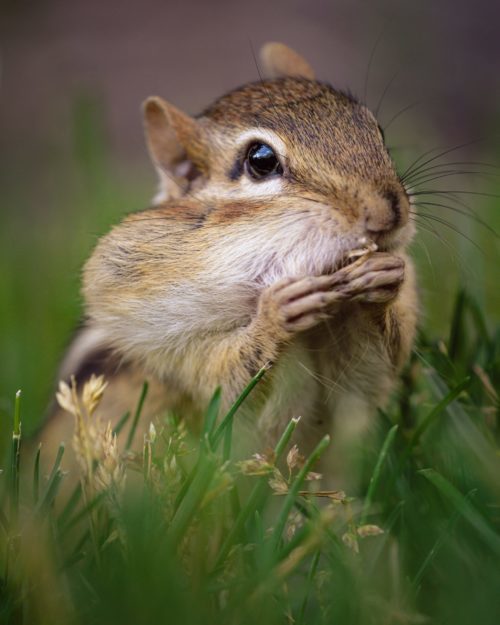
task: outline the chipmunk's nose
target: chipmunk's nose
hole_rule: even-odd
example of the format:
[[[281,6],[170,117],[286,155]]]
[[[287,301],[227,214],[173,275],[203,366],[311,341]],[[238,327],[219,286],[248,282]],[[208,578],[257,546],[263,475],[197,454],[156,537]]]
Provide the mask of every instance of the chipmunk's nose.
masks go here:
[[[408,219],[408,210],[409,212],[408,200],[404,191],[391,187],[375,194],[371,201],[366,202],[365,209],[365,228],[367,233],[371,235],[378,235],[387,233],[405,225]]]

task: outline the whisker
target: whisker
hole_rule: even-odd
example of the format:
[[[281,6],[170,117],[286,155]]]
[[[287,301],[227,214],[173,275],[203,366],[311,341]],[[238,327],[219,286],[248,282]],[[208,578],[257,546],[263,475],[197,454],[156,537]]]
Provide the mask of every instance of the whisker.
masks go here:
[[[388,123],[383,126],[384,132],[386,132],[391,125],[401,116],[406,112],[417,106],[422,103],[419,101],[410,104],[401,109],[391,118],[390,119]]]
[[[339,390],[342,392],[346,392],[346,389],[341,386],[338,382],[327,377],[314,372],[305,365],[302,361],[298,361],[299,366],[300,366],[316,381],[322,386],[328,390],[330,395],[334,390]]]
[[[460,199],[450,195],[448,199],[452,202],[461,206],[467,210],[471,215],[477,216],[476,212],[467,204],[462,200]],[[422,203],[421,199],[419,202]]]
[[[462,198],[458,197],[457,197],[453,194],[449,194],[448,199],[456,204],[465,208],[471,214],[475,216],[477,216],[477,215],[476,211],[471,208],[470,205],[465,202]]]
[[[421,195],[424,197],[427,195],[432,198],[435,194],[439,196],[444,197],[444,199],[448,199],[456,204],[463,207],[472,215],[476,216],[477,218],[477,214],[475,210],[460,198],[453,193],[449,193],[448,195],[444,194],[436,194],[433,189],[429,189],[426,193]],[[412,198],[412,192],[408,197]]]
[[[431,171],[442,167],[463,166],[467,166],[484,167],[491,168],[496,170],[500,170],[500,166],[496,165],[492,163],[482,161],[464,160],[458,161],[446,161],[443,163],[439,163],[431,165],[422,169],[423,166],[418,168],[418,173],[422,173],[427,171]]]
[[[386,145],[386,147],[389,152],[406,151],[412,150],[413,151],[417,148],[417,144],[396,144],[394,145]]]
[[[436,155],[432,157],[421,163],[420,168],[436,160],[441,157],[458,150],[484,141],[486,139],[479,139],[456,145],[440,152]],[[414,163],[407,168],[400,177],[403,181],[410,172],[413,173],[418,162],[427,155],[430,154],[437,149],[442,149],[440,148],[433,148],[422,155],[414,161]]]
[[[361,353],[357,354],[354,352],[347,361],[344,367],[340,371],[337,376],[337,380],[332,382],[337,385],[342,389],[342,386],[337,381],[346,375],[349,371],[349,370],[353,370],[356,365],[364,361],[366,353],[369,351],[368,342]],[[333,390],[331,388],[327,398],[328,400]]]
[[[427,213],[423,213],[415,213],[415,216],[434,221],[443,225],[447,227],[451,230],[455,232],[471,243],[479,251],[484,255],[484,253],[480,246],[472,239],[466,235],[460,230],[447,220]]]
[[[423,162],[417,169],[417,164],[423,159],[430,154],[441,148],[436,148],[436,147],[428,150],[424,152],[411,163],[400,175],[401,180],[406,180],[408,176],[415,171],[418,171],[420,167],[424,167],[425,165]]]
[[[452,162],[446,161],[446,162],[434,164],[423,168],[419,168],[405,177],[405,180],[412,180],[418,177],[426,175],[432,175],[440,173],[444,171],[457,171],[457,167],[471,169],[479,173],[483,173],[491,175],[499,173],[492,170],[497,168],[490,164],[471,161],[461,161]]]
[[[402,67],[400,67],[395,73],[386,85],[381,95],[374,111],[375,118],[378,118],[379,112],[382,104],[388,92],[396,79],[401,73]]]
[[[487,180],[491,180],[492,176],[479,171],[465,170],[452,170],[448,171],[442,171],[441,173],[429,174],[424,175],[411,180],[406,180],[404,184],[412,187],[447,178],[459,175],[473,175],[484,178]]]
[[[254,63],[261,83],[264,87],[265,82],[258,61],[251,39],[249,39],[249,43]],[[268,90],[265,87],[264,90],[269,101],[271,106],[278,117],[279,115],[276,105],[271,96]]]
[[[363,94],[363,101],[367,106],[367,98],[368,84],[373,61],[375,56],[375,54],[382,39],[389,22],[389,20],[386,20],[371,50],[369,58],[366,72],[365,76]]]
[[[436,277],[434,264],[433,264],[428,247],[427,246],[424,241],[419,238],[415,239],[415,244],[422,248],[432,273],[434,281]],[[419,224],[419,228],[432,234],[434,234],[431,229],[427,228],[422,224]],[[416,221],[413,218],[412,221]]]
[[[446,204],[434,202],[423,202],[416,204],[419,206],[431,206],[449,209],[472,220],[476,222],[485,228],[490,232],[496,237],[499,238],[499,234],[488,224],[480,218],[474,214],[470,214],[469,212],[461,210],[456,207]]]
[[[444,195],[460,194],[491,198],[500,199],[500,195],[491,193],[476,191],[463,190],[455,189],[446,190],[436,189],[431,189],[427,190],[419,190],[409,193],[410,197],[413,196],[421,196],[437,194]]]
[[[437,240],[447,248],[450,254],[450,256],[457,265],[459,264],[459,259],[456,252],[456,248],[430,224],[429,224],[427,219],[424,224],[416,218],[421,216],[417,213],[412,213],[413,215],[412,221],[418,224],[418,229],[429,233],[434,236]]]
[[[325,205],[325,202],[317,199],[308,197],[306,196],[302,196],[295,194],[289,197],[293,197],[295,199],[299,199],[323,205]]]

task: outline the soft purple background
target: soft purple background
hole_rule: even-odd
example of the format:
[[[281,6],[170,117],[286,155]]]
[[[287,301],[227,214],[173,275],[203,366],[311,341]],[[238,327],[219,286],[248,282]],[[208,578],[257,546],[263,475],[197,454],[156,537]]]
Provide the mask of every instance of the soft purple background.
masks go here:
[[[380,119],[385,124],[399,108],[416,103],[415,107],[391,126],[391,142],[399,143],[399,133],[412,142],[411,128],[425,127],[426,140],[435,138],[435,145],[483,138],[496,126],[499,107],[500,4],[485,0],[449,0],[402,2],[391,0],[247,0],[187,0],[176,2],[165,0],[84,1],[46,0],[37,2],[3,1],[0,11],[1,60],[0,121],[0,165],[6,163],[25,177],[27,171],[44,169],[47,152],[68,150],[72,102],[84,92],[99,98],[105,112],[105,126],[113,163],[145,163],[139,104],[149,94],[160,94],[194,114],[227,89],[259,77],[252,52],[268,39],[286,42],[306,56],[317,70],[319,76],[362,97],[371,49],[380,38],[371,66],[368,84],[368,103],[374,108],[386,85],[398,71],[383,104]]]

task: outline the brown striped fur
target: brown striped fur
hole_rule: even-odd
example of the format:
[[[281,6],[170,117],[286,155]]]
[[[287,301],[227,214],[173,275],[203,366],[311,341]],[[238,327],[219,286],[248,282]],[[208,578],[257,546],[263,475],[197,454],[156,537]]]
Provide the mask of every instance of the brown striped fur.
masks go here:
[[[166,409],[184,410],[194,423],[217,385],[222,385],[225,407],[230,404],[259,367],[270,361],[275,365],[242,418],[249,431],[259,432],[253,451],[272,443],[290,416],[303,416],[302,437],[306,449],[334,426],[337,440],[353,440],[377,407],[385,403],[412,346],[417,314],[417,299],[413,267],[404,250],[413,235],[408,198],[386,148],[377,121],[364,105],[314,78],[306,61],[280,44],[270,44],[263,55],[273,78],[243,86],[221,97],[194,120],[159,98],[149,98],[144,107],[147,142],[160,177],[160,196],[152,208],[130,215],[101,239],[85,267],[83,291],[88,325],[80,337],[82,347],[70,366],[88,371],[97,349],[119,364],[111,370],[102,363],[95,368],[107,371],[110,384],[101,413],[115,420],[136,402],[143,377],[149,379],[153,387],[144,412],[143,425]],[[245,169],[245,153],[253,140],[271,144],[283,166],[283,174],[268,181],[252,181]],[[60,437],[66,417],[54,413],[42,436],[51,445]],[[379,250],[347,263],[350,251],[372,244]],[[85,332],[98,332],[99,342],[85,346]],[[337,466],[343,456],[336,452]]]

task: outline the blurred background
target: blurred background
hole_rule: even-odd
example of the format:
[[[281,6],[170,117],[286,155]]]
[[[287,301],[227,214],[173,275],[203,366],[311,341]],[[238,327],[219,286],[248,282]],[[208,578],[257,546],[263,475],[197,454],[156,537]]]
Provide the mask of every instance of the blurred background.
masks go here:
[[[260,78],[255,56],[261,44],[270,40],[283,41],[305,56],[316,69],[318,77],[355,94],[377,112],[389,146],[402,172],[424,152],[436,149],[423,160],[460,145],[431,164],[449,162],[457,176],[427,182],[424,188],[468,192],[455,196],[429,195],[413,250],[419,268],[423,302],[422,329],[432,337],[447,336],[456,288],[465,288],[478,299],[492,325],[500,319],[500,251],[497,233],[500,229],[499,179],[500,43],[498,32],[500,5],[484,0],[443,0],[407,2],[392,0],[185,0],[181,2],[147,0],[65,2],[61,0],[2,0],[0,7],[0,417],[4,434],[9,428],[15,390],[23,389],[23,425],[31,431],[40,420],[53,392],[58,360],[81,317],[80,270],[98,236],[127,212],[147,206],[157,183],[143,143],[140,104],[148,95],[159,94],[190,113],[198,113],[216,97],[239,84]]]

